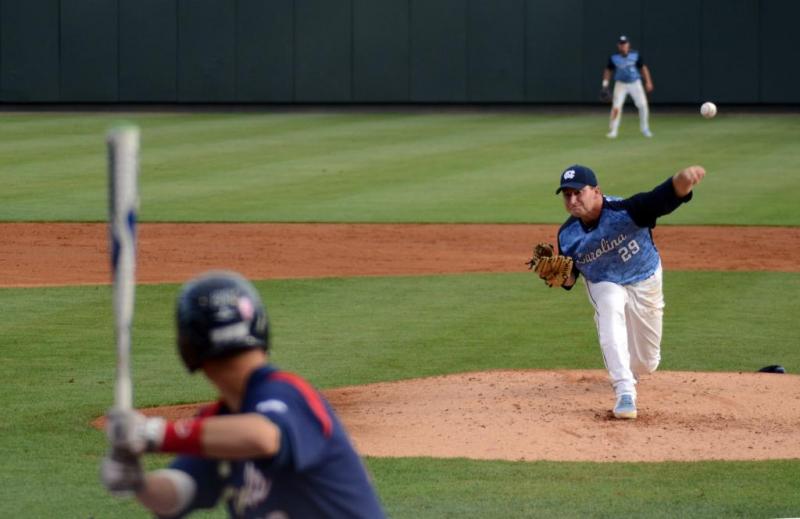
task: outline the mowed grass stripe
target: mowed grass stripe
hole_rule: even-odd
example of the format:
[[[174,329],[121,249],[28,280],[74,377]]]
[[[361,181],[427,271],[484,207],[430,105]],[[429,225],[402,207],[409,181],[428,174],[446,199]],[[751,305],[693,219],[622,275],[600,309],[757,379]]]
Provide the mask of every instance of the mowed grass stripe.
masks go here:
[[[163,130],[158,128],[143,137],[143,179],[156,180],[155,189],[143,192],[151,203],[156,204],[165,198],[170,206],[205,195],[212,199],[243,194],[242,199],[266,183],[275,207],[280,205],[281,196],[299,189],[303,196],[313,198],[315,189],[324,197],[331,192],[325,177],[337,176],[347,168],[351,180],[370,182],[378,175],[383,181],[381,189],[393,192],[400,186],[414,183],[419,178],[432,177],[428,169],[437,167],[455,153],[470,149],[484,150],[486,144],[509,143],[507,124],[480,124],[497,118],[490,115],[469,116],[477,125],[461,119],[461,132],[447,132],[446,127],[452,123],[452,117],[424,116],[413,120],[413,127],[409,127],[410,116],[392,116],[403,130],[381,118],[323,118],[334,123],[317,127],[315,119],[308,122],[314,129],[292,127],[283,133],[269,127],[268,137],[245,126],[229,133],[230,120],[223,120],[223,128],[218,128],[220,121],[187,127],[183,130],[172,127],[168,134],[183,139],[179,146],[162,137]],[[59,166],[38,181],[25,184],[30,192],[38,192],[44,183],[51,182],[63,188],[92,185],[86,176],[99,180],[97,174],[104,166],[101,155],[102,143],[94,142],[90,157],[74,146],[73,154],[82,153],[75,161],[66,156],[26,163],[24,168],[14,168],[17,175],[29,176],[56,161]],[[364,154],[364,142],[348,138],[357,135],[370,135],[369,153]],[[418,157],[427,164],[428,168],[418,168],[411,162]],[[71,169],[84,172],[80,175],[64,175],[62,171]],[[404,163],[394,169],[386,166],[396,162],[400,156]],[[198,207],[207,218],[207,204],[201,202]],[[467,156],[456,164],[473,162],[473,156]],[[256,211],[263,211],[263,203],[252,204]],[[376,163],[375,157],[385,157],[386,163]],[[423,183],[419,188],[425,192],[431,188]],[[329,140],[342,141],[336,146],[330,146]],[[542,126],[520,120],[528,127]],[[148,140],[159,144],[148,147]],[[564,124],[554,118],[552,124]],[[398,145],[398,136],[406,138]],[[417,197],[411,190],[407,196]],[[295,207],[294,199],[287,204]],[[246,162],[240,157],[251,157]],[[479,135],[467,138],[470,133]]]
[[[311,212],[322,215],[333,214],[338,220],[361,219],[360,215],[369,214],[374,218],[392,220],[399,210],[414,211],[421,201],[426,205],[419,210],[433,210],[446,213],[436,219],[447,221],[451,203],[462,204],[483,200],[489,192],[499,188],[506,193],[516,185],[529,188],[531,176],[527,173],[536,165],[526,141],[538,142],[529,136],[531,126],[510,129],[506,126],[493,125],[491,121],[480,121],[455,132],[431,137],[421,130],[407,134],[405,140],[398,142],[392,132],[382,138],[383,144],[375,142],[381,135],[374,136],[368,153],[364,153],[362,142],[348,142],[327,151],[314,148],[300,154],[292,153],[289,159],[266,154],[264,162],[229,173],[255,180],[244,184],[230,183],[218,188],[205,187],[210,198],[244,189],[264,194],[262,203],[238,208],[239,214],[252,209],[247,218],[256,218],[264,212],[264,205],[280,219],[297,213],[296,203],[307,204]],[[498,183],[498,171],[515,159],[520,161],[513,166],[523,174],[505,177]],[[443,196],[433,203],[429,194],[438,192]],[[197,188],[192,188],[191,196],[198,196]],[[424,218],[424,214],[418,213],[416,220]],[[469,221],[479,217],[470,215]]]
[[[487,112],[446,113],[321,113],[130,115],[143,129],[141,191],[143,220],[180,221],[535,222],[556,223],[564,220],[563,207],[552,195],[559,171],[573,163],[585,163],[597,171],[605,192],[625,196],[653,187],[685,164],[702,163],[711,173],[699,190],[698,201],[668,217],[663,223],[778,223],[796,225],[800,221],[789,193],[800,188],[800,177],[791,173],[800,166],[800,152],[795,144],[800,136],[800,122],[795,118],[776,116],[721,116],[710,122],[688,115],[654,115],[655,139],[647,140],[638,135],[634,114],[628,115],[619,140],[604,139],[605,114],[534,114]],[[70,118],[56,117],[64,126],[50,131],[32,132],[4,144],[7,152],[0,155],[0,178],[5,184],[0,196],[0,220],[104,220],[106,211],[105,130],[125,114],[109,114],[106,118],[78,114]],[[0,121],[3,129],[16,126]]]

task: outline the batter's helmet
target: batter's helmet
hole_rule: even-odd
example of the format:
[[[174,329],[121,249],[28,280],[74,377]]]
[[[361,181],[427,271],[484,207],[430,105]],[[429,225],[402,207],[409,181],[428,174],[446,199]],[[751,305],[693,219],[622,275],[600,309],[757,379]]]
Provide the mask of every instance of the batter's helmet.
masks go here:
[[[183,361],[190,372],[197,371],[206,360],[225,357],[244,350],[260,348],[266,351],[269,346],[269,334],[267,314],[257,291],[250,282],[237,273],[225,271],[212,271],[198,277],[185,284],[178,298],[176,314],[178,348]]]

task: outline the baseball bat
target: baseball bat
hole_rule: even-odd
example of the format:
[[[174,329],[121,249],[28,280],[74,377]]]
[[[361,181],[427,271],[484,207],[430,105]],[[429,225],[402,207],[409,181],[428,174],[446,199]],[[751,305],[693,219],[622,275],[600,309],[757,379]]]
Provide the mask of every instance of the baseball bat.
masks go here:
[[[138,211],[139,129],[132,125],[121,125],[111,129],[107,136],[109,189],[109,230],[111,250],[113,309],[115,325],[116,359],[116,371],[114,387],[114,407],[123,410],[133,409],[133,392],[131,374],[131,329],[133,317],[135,292],[136,240],[136,226]]]

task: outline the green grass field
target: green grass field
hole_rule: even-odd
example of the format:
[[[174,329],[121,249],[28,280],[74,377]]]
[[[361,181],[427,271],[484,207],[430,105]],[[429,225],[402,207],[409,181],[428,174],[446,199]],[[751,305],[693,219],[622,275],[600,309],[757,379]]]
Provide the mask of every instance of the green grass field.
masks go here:
[[[654,114],[654,140],[641,139],[629,110],[618,141],[605,140],[605,115],[480,112],[430,113],[122,114],[5,114],[0,120],[0,221],[105,221],[107,208],[103,133],[114,121],[125,118],[143,126],[142,219],[149,221],[557,222],[565,217],[554,191],[562,167],[578,161],[593,167],[608,192],[624,195],[649,188],[685,164],[702,163],[710,171],[692,203],[664,219],[664,223],[799,225],[794,194],[800,191],[800,118],[793,115],[727,114],[709,122],[694,115]],[[275,363],[302,374],[321,388],[494,368],[603,368],[586,295],[554,291],[545,298],[530,297],[539,281],[524,273],[257,281],[273,321]],[[97,467],[105,448],[105,436],[88,425],[111,404],[114,365],[110,287],[0,289],[0,376],[6,409],[0,422],[0,517],[148,517],[137,505],[108,497],[98,480]],[[391,517],[787,517],[800,515],[799,461],[613,464],[369,458],[366,462]],[[663,370],[751,371],[778,362],[792,374],[800,371],[800,335],[795,322],[800,312],[800,274],[727,272],[665,272],[666,309]],[[178,285],[146,285],[138,289],[134,335],[134,377],[136,406],[206,401],[214,395],[200,377],[187,377],[175,354],[171,312]],[[168,458],[155,457],[147,467],[164,464]],[[224,517],[220,510],[203,516]]]
[[[538,115],[524,112],[396,113],[159,114],[49,115],[5,114],[0,122],[3,138],[0,144],[0,221],[103,221],[106,217],[105,152],[103,134],[115,120],[130,119],[142,126],[142,220],[150,221],[491,222],[562,222],[563,209],[553,193],[561,170],[575,162],[594,168],[606,193],[628,195],[651,187],[684,165],[700,163],[709,170],[702,203],[692,204],[664,220],[668,223],[800,225],[794,193],[800,192],[800,117],[793,115],[725,114],[725,107],[715,120],[704,120],[698,115],[653,115],[654,140],[640,137],[636,116],[628,109],[617,141],[605,140],[606,114],[583,116],[573,113]]]

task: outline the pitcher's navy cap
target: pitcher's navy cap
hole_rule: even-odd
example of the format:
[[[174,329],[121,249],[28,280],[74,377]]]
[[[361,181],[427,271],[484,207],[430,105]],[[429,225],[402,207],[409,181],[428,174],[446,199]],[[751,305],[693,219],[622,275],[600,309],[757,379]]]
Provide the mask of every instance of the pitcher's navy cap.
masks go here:
[[[626,35],[621,35],[618,40],[618,43],[621,44],[628,43],[629,41]]]
[[[597,180],[593,171],[589,168],[581,165],[575,164],[563,171],[560,178],[560,187],[556,190],[556,194],[560,193],[563,189],[568,188],[579,190],[588,185],[593,187],[597,186]]]

